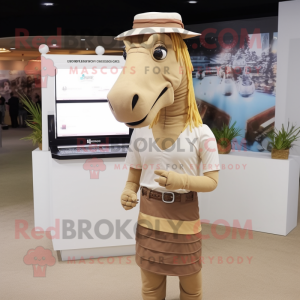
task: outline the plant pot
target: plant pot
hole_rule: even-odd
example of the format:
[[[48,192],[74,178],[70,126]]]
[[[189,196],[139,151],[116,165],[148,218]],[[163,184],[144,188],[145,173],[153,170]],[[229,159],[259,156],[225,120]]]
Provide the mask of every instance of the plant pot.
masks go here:
[[[231,152],[232,146],[230,141],[226,147],[225,147],[219,143],[217,143],[218,151],[219,154],[229,154]]]
[[[271,158],[274,159],[288,159],[289,155],[289,149],[284,150],[280,150],[276,149],[273,148],[271,154]]]
[[[38,143],[38,146],[41,151],[42,149],[42,143]]]

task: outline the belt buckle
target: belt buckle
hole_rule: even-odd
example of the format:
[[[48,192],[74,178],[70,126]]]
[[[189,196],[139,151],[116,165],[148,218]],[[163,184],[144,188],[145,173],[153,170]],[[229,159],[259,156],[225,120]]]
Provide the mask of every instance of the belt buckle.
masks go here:
[[[165,203],[169,204],[174,202],[175,200],[175,196],[174,192],[162,192],[162,201]],[[164,194],[172,194],[173,198],[171,201],[166,201],[164,198]]]

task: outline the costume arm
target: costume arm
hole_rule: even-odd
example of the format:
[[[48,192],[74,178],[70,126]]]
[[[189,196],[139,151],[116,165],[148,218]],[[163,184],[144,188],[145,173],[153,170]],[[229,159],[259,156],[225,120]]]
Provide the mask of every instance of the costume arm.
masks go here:
[[[143,169],[138,169],[130,168],[127,181],[124,189],[121,196],[121,203],[124,209],[127,210],[131,209],[136,206],[138,202],[137,197],[137,192],[140,186],[139,181],[140,183],[140,178],[142,170]]]
[[[199,192],[210,192],[214,190],[217,186],[218,185],[219,171],[210,171],[212,172],[207,172],[203,174],[205,176],[188,176],[187,185],[186,183],[185,189],[192,191]]]
[[[204,176],[194,176],[185,174],[181,174],[171,171],[155,170],[155,174],[161,176],[154,180],[159,183],[160,186],[166,187],[166,189],[171,190],[184,189],[196,192],[210,192],[214,190],[217,186],[218,182],[218,171],[213,171],[204,173]]]

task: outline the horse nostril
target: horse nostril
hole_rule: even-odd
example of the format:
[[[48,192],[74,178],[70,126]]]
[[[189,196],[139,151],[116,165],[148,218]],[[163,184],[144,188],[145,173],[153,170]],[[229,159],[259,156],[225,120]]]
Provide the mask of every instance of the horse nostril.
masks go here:
[[[135,94],[132,100],[132,110],[133,110],[138,100],[139,96],[136,94]]]

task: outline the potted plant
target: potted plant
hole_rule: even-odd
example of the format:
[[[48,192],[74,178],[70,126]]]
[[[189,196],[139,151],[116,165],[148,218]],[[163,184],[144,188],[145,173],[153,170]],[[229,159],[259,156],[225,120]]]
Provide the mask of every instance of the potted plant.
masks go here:
[[[42,150],[42,115],[40,106],[34,103],[24,94],[19,93],[19,97],[23,104],[24,108],[29,114],[30,116],[26,122],[26,123],[29,127],[33,129],[33,132],[28,136],[21,139],[28,140],[32,140],[33,144],[38,144],[40,150]]]
[[[216,139],[219,154],[229,154],[232,148],[231,142],[235,137],[240,136],[241,129],[235,127],[236,122],[234,122],[231,126],[224,124],[220,130],[216,128],[213,128],[212,131]]]
[[[289,149],[291,149],[293,145],[293,142],[297,141],[299,138],[300,131],[300,127],[296,128],[293,124],[290,128],[290,124],[288,121],[288,125],[286,129],[285,129],[283,125],[282,126],[281,130],[279,130],[279,131],[275,129],[269,132],[267,135],[269,137],[270,141],[269,143],[272,147],[271,156],[272,159],[288,159],[289,155]]]

